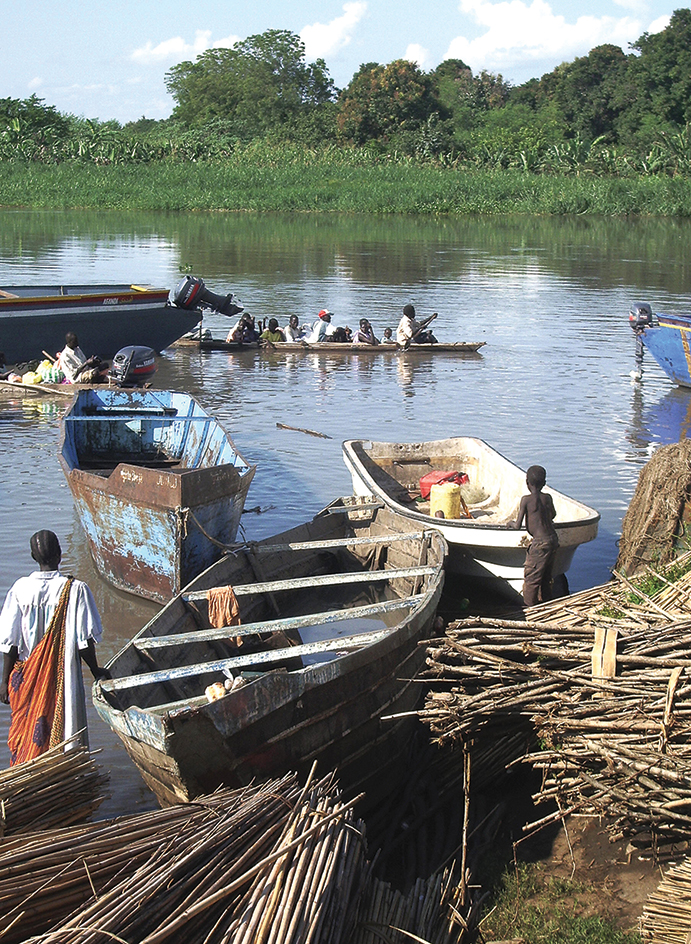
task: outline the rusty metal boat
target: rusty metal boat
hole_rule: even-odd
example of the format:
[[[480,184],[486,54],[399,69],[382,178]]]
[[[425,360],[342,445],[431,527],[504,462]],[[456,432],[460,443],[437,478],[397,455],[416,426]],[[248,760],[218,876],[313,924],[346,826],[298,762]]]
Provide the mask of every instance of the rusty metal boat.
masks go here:
[[[246,496],[255,471],[238,451],[222,425],[187,394],[162,390],[126,390],[99,387],[79,390],[61,422],[59,456],[97,569],[118,588],[164,603],[223,554],[226,546],[234,543]]]
[[[337,768],[346,792],[381,783],[406,753],[413,717],[382,718],[415,710],[423,687],[412,680],[425,661],[425,650],[418,642],[429,637],[442,589],[446,543],[437,530],[416,527],[381,504],[348,498],[337,500],[304,525],[262,541],[240,545],[200,575],[155,616],[108,665],[112,678],[95,684],[93,698],[98,713],[117,734],[161,805],[188,800],[224,784],[235,786],[280,775],[287,770],[308,771],[315,758],[323,771]],[[218,596],[231,592],[239,610],[240,624],[216,619]]]

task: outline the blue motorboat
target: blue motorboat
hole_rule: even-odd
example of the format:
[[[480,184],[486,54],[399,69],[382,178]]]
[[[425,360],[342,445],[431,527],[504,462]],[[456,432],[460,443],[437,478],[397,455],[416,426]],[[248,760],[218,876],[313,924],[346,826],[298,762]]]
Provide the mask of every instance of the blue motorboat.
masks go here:
[[[656,362],[673,382],[683,387],[691,387],[691,316],[677,315],[667,315],[654,312],[649,303],[636,303],[630,308],[629,321],[636,335],[636,357],[641,373],[644,348],[648,350]]]
[[[220,423],[189,395],[165,390],[80,389],[62,420],[59,456],[97,569],[118,588],[161,602],[167,602],[187,584],[222,556],[227,546],[234,542],[255,468],[243,458]]]

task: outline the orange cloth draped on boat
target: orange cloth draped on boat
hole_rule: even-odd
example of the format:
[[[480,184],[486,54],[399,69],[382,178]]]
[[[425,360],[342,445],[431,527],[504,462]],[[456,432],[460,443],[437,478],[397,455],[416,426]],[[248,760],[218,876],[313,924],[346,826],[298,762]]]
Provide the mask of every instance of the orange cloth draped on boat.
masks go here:
[[[208,592],[208,611],[210,625],[215,628],[240,625],[240,607],[232,586],[211,588]],[[237,646],[242,646],[242,637],[237,636],[235,640]]]
[[[64,740],[64,680],[65,626],[69,594],[73,578],[68,578],[48,628],[43,638],[24,661],[15,664],[9,680],[9,699],[11,710],[11,719],[8,741],[11,765],[31,760]]]

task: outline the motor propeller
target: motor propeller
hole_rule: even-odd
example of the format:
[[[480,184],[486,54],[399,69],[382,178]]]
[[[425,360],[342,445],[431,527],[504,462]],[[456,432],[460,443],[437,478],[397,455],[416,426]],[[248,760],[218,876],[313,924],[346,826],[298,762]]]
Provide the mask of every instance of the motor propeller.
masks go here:
[[[173,303],[178,307],[186,310],[203,309],[212,310],[231,317],[239,314],[244,310],[243,306],[238,305],[232,294],[221,296],[207,289],[204,282],[201,278],[188,275],[183,278],[176,287],[172,294]]]

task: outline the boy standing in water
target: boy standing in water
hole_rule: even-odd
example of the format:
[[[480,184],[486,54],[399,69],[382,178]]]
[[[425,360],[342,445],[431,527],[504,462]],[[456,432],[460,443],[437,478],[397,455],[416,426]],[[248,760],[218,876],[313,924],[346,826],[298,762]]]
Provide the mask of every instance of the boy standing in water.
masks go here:
[[[546,472],[542,466],[531,466],[526,472],[526,483],[530,493],[521,498],[518,517],[510,526],[520,530],[525,519],[525,526],[532,539],[527,551],[524,569],[523,599],[526,606],[532,606],[551,599],[552,581],[552,570],[559,541],[553,522],[556,512],[551,495],[541,492],[546,483]]]

